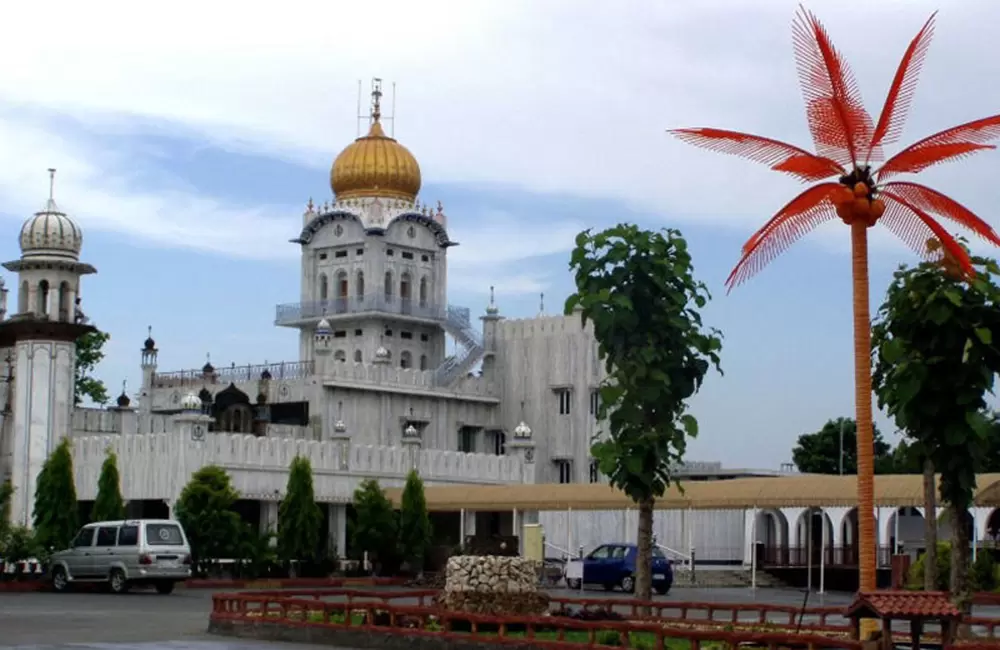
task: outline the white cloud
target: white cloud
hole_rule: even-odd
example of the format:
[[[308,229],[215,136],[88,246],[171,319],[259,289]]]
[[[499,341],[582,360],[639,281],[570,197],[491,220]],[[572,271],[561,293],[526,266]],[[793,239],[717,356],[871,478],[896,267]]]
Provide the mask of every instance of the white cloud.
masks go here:
[[[509,182],[527,189],[620,199],[668,218],[733,224],[748,231],[786,201],[798,184],[752,164],[690,148],[663,133],[668,127],[708,125],[758,132],[809,146],[791,51],[790,23],[798,0],[773,0],[746,5],[724,0],[611,4],[585,0],[380,3],[376,11],[363,3],[283,2],[279,11],[253,11],[236,2],[174,2],[169,11],[115,0],[90,5],[54,0],[48,3],[16,3],[5,11],[6,34],[0,45],[0,96],[24,106],[63,111],[106,130],[137,128],[122,117],[162,120],[162,126],[198,132],[229,147],[290,158],[323,168],[355,134],[356,79],[376,75],[399,82],[396,134],[420,159],[426,181]],[[93,224],[164,240],[255,256],[294,255],[294,247],[274,247],[295,229],[298,208],[227,206],[206,197],[137,191],[130,182],[128,161],[88,143],[66,142],[54,128],[11,116],[0,123],[0,189],[13,206],[38,199],[37,172],[58,159],[67,198]],[[944,127],[1000,110],[1000,86],[983,82],[1000,72],[999,60],[988,52],[1000,6],[988,0],[950,4],[942,14],[904,139],[911,140]],[[878,109],[902,51],[934,7],[928,1],[872,3],[851,0],[839,3],[811,3],[854,68],[873,112]],[[541,216],[531,222],[545,231],[526,236],[480,225],[455,235],[465,245],[453,252],[456,266],[509,260],[568,249],[564,235],[578,224],[547,224]],[[978,173],[946,172],[939,184],[989,220],[1000,189]],[[984,153],[958,169],[996,168],[998,154]],[[236,242],[216,236],[225,229]]]

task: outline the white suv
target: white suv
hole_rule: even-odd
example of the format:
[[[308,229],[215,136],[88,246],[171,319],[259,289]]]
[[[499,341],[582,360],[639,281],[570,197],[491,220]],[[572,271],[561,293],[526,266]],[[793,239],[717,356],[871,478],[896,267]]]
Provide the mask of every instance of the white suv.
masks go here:
[[[191,559],[190,548],[182,527],[177,521],[145,519],[119,521],[93,522],[83,527],[73,541],[70,548],[53,554],[51,561],[51,573],[54,590],[62,592],[69,589],[74,582],[106,582],[113,593],[125,593],[133,586],[154,586],[160,594],[171,594],[176,583],[186,580],[191,574]]]

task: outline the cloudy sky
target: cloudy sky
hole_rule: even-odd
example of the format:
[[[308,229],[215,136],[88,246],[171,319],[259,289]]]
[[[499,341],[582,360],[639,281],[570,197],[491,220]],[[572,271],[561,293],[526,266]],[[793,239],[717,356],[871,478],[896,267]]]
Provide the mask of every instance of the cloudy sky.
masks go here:
[[[807,238],[750,283],[725,296],[722,284],[746,237],[790,197],[799,184],[761,167],[691,148],[665,135],[670,127],[715,126],[759,133],[809,146],[791,50],[792,0],[695,2],[558,0],[315,2],[288,0],[276,5],[181,0],[158,6],[108,0],[85,3],[54,0],[6,6],[0,50],[0,248],[5,260],[17,257],[16,229],[46,199],[48,166],[58,168],[56,199],[85,229],[84,259],[100,269],[83,287],[84,309],[112,338],[100,375],[117,390],[122,380],[137,388],[139,345],[152,324],[163,371],[199,367],[209,352],[217,366],[295,359],[295,335],[273,327],[274,304],[298,300],[296,235],[307,198],[329,199],[328,172],[333,156],[356,136],[357,81],[377,76],[397,84],[395,135],[414,152],[423,167],[423,200],[444,202],[453,239],[450,300],[479,311],[492,284],[506,316],[534,316],[544,291],[547,311],[557,311],[570,288],[566,258],[577,230],[628,220],[650,227],[679,227],[692,243],[698,274],[715,292],[705,319],[725,331],[724,378],[712,377],[693,407],[703,426],[690,457],[738,466],[776,467],[788,459],[795,436],[853,411],[848,233],[834,225]],[[903,140],[914,140],[954,124],[1000,112],[1000,60],[994,52],[1000,5],[991,0],[945,3]],[[920,0],[813,2],[809,2],[853,66],[872,113],[878,112],[901,53],[937,5]],[[1000,154],[990,153],[926,174],[925,181],[946,190],[989,221],[998,223]],[[894,266],[916,258],[885,235],[873,240],[872,295],[877,307]]]

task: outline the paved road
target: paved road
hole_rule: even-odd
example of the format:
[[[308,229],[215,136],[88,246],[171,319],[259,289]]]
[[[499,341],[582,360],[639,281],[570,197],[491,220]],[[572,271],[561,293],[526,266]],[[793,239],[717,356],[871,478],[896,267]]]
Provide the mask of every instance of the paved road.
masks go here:
[[[262,650],[265,646],[270,650],[306,650],[330,647],[280,644],[224,639],[205,633],[211,598],[210,590],[179,589],[169,597],[142,590],[122,596],[99,593],[58,594],[50,593],[0,593],[0,650],[29,646],[34,650],[132,650]],[[763,602],[801,606],[803,595],[801,591],[768,589],[693,589],[677,587],[668,595],[656,599],[666,601],[737,602]],[[809,600],[810,606],[847,604],[851,595],[834,593],[821,596],[814,593]],[[626,593],[597,591],[584,592],[584,596],[600,598],[626,598]],[[998,608],[977,608],[976,615],[1000,616]],[[580,597],[580,591],[552,590],[553,595]]]

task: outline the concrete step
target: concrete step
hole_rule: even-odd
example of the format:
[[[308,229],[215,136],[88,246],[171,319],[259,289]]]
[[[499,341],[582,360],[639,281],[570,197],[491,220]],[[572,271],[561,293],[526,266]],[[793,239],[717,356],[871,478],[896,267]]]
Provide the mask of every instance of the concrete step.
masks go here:
[[[685,568],[677,568],[674,572],[674,585],[678,587],[697,587],[701,588],[714,587],[747,587],[752,585],[752,577],[749,569],[736,568],[732,569],[704,568],[695,567],[693,582],[690,570]],[[757,587],[768,588],[781,587],[785,586],[782,582],[763,572],[758,571],[756,581]]]

